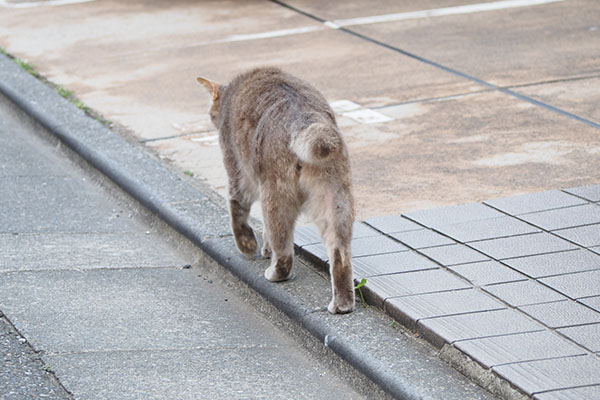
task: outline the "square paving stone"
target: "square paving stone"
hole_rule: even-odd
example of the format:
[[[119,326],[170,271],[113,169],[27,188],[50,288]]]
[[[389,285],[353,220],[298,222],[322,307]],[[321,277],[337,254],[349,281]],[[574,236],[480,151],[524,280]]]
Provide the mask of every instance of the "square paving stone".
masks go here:
[[[581,299],[578,300],[578,301],[588,306],[589,307],[594,309],[600,312],[600,296],[594,296],[596,297],[592,297]]]
[[[352,259],[355,276],[361,278],[387,274],[400,273],[421,270],[439,268],[439,265],[423,256],[413,251],[402,251],[404,252],[391,253],[361,257]]]
[[[593,204],[586,204],[577,206],[546,211],[519,216],[524,220],[543,229],[551,231],[555,230],[600,223],[600,206]]]
[[[530,395],[534,393],[578,386],[600,384],[600,360],[590,355],[578,356],[526,362],[504,365],[493,368],[494,371]]]
[[[590,225],[567,229],[554,231],[555,234],[566,239],[582,246],[587,247],[600,246],[600,224],[593,224],[595,225]]]
[[[324,262],[328,262],[329,258],[326,247],[321,243],[318,243],[314,244],[306,245],[302,247],[302,251],[308,253],[313,257]]]
[[[385,303],[385,309],[393,317],[407,327],[414,329],[418,321],[423,319],[443,316],[501,309],[506,308],[503,304],[479,291],[474,289],[467,289],[465,290],[459,290],[401,297],[388,299]]]
[[[547,392],[534,395],[534,400],[577,400],[600,399],[600,385],[596,385],[594,386],[589,386],[577,388],[572,388],[554,391]]]
[[[414,249],[418,249],[446,245],[454,244],[457,242],[429,229],[421,229],[412,231],[393,233],[390,235],[404,244]]]
[[[391,233],[408,231],[413,230],[423,229],[422,226],[410,220],[399,215],[391,215],[389,216],[383,216],[373,217],[365,220],[364,222],[378,230],[382,232],[387,234]]]
[[[453,238],[458,241],[463,243],[481,240],[491,239],[533,233],[540,232],[540,229],[512,217],[503,217],[499,218],[472,221],[444,226],[437,229],[441,232]]]
[[[420,250],[421,253],[445,266],[448,266],[485,261],[490,259],[482,254],[462,244],[457,244],[455,245],[443,246],[424,249]]]
[[[384,300],[388,298],[409,295],[454,290],[470,288],[471,286],[447,271],[440,269],[428,270],[372,277],[366,280],[368,288],[376,293]]]
[[[428,340],[437,347],[441,347],[445,343],[453,343],[458,341],[493,336],[527,332],[542,331],[546,329],[543,326],[527,317],[523,314],[515,310],[509,309],[498,310],[442,317],[419,321],[418,326],[418,331]]]
[[[497,260],[527,256],[548,253],[564,251],[564,250],[577,249],[578,247],[562,239],[556,237],[548,233],[538,233],[504,238],[494,239],[470,243],[470,246]]]
[[[592,324],[590,325],[583,325],[577,326],[560,329],[557,331],[568,337],[577,343],[588,349],[593,352],[600,352],[600,324]]]
[[[380,236],[355,239],[351,241],[352,257],[356,257],[379,254],[407,251],[409,250],[407,247],[388,237],[381,235]]]
[[[353,225],[353,233],[352,238],[355,239],[370,237],[381,236],[381,233],[367,225],[363,223],[359,222],[354,222]]]
[[[485,203],[490,205],[512,215],[517,215],[566,207],[587,203],[586,201],[559,190],[551,190],[549,191],[533,193],[516,196],[485,201]]]
[[[482,286],[491,284],[526,280],[527,277],[519,273],[496,261],[487,261],[482,262],[458,265],[450,267],[450,269],[462,276],[476,286]]]
[[[519,309],[551,328],[560,328],[583,324],[597,323],[600,322],[600,313],[586,307],[571,300],[550,303],[538,304],[519,307]]]
[[[523,273],[534,278],[591,270],[600,269],[600,255],[596,254],[584,249],[581,250],[569,251],[518,258],[504,260],[503,262]]]
[[[548,358],[554,358],[586,354],[584,350],[575,345],[551,331],[546,330],[544,331],[523,333],[511,335],[499,336],[457,342],[455,346],[488,368],[503,364],[513,363],[525,361],[530,361]]]
[[[455,205],[432,209],[415,211],[405,214],[409,218],[429,227],[436,228],[446,225],[454,224],[462,222],[503,217],[505,215],[492,208],[481,203],[467,203],[469,204]]]
[[[595,184],[597,185],[592,185],[584,186],[573,188],[565,189],[564,191],[571,193],[575,195],[583,198],[592,202],[600,202],[600,184]]]
[[[562,275],[540,279],[540,281],[569,297],[573,299],[584,297],[600,296],[600,270],[594,270],[596,271],[591,271]]]
[[[520,306],[557,301],[568,299],[559,293],[533,280],[523,281],[486,286],[484,290],[496,296],[512,306]]]
[[[294,232],[294,241],[295,245],[302,247],[308,245],[321,243],[321,238],[317,228],[315,225],[307,225],[305,226],[297,227]]]

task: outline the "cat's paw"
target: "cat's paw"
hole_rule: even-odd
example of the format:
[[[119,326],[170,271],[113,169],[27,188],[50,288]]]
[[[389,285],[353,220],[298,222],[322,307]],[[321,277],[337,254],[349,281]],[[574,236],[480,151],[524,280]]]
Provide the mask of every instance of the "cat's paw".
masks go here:
[[[235,243],[240,251],[249,257],[253,257],[258,249],[258,244],[256,241],[256,237],[254,237],[254,233],[250,227],[246,226],[243,230],[242,228],[236,235],[234,231]]]
[[[285,256],[273,261],[270,267],[266,269],[264,275],[266,279],[272,282],[279,282],[284,281],[289,279],[291,275],[293,260],[293,256]]]
[[[339,296],[333,298],[327,308],[330,314],[343,314],[352,312],[354,309],[355,299],[354,292],[345,296],[337,295]]]

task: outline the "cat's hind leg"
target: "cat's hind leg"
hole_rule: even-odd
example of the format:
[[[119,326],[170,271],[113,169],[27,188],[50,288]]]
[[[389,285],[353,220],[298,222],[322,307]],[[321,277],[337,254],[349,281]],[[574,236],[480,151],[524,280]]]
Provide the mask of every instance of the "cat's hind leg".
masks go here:
[[[270,250],[271,264],[265,271],[264,275],[267,280],[274,282],[287,280],[291,275],[292,270],[294,253],[293,240],[294,227],[296,219],[299,213],[299,206],[297,197],[292,195],[289,190],[284,190],[271,187],[262,188],[261,199],[263,214],[267,251]],[[263,256],[265,249],[263,248]]]
[[[230,212],[232,229],[237,247],[244,254],[249,257],[255,256],[258,247],[256,239],[252,228],[248,225],[247,221],[250,210],[251,204],[243,203],[236,199],[230,199]]]

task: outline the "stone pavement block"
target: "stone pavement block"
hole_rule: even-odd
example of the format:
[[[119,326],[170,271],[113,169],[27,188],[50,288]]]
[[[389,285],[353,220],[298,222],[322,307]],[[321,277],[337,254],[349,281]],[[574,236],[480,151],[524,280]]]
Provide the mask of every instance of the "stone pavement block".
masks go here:
[[[544,330],[543,326],[527,317],[523,314],[511,309],[499,310],[443,317],[423,320],[419,322],[417,327],[419,332],[428,340],[437,347],[441,347],[445,343],[453,343],[457,341],[480,338],[490,336],[505,335],[517,333],[540,331]]]
[[[582,272],[557,276],[540,279],[540,281],[569,297],[573,299],[584,297],[600,296],[600,270]]]
[[[531,277],[535,278],[591,270],[600,269],[600,255],[596,254],[584,249],[580,250],[570,251],[530,256],[505,260],[503,262],[515,269]]]
[[[543,391],[547,391],[586,385],[600,384],[600,360],[593,356],[586,355],[545,360],[542,360],[503,365],[493,368],[494,371],[509,381],[529,395]]]
[[[453,266],[449,267],[449,268],[469,281],[474,285],[481,286],[492,284],[525,280],[527,279],[527,277],[500,263],[495,261],[483,261],[485,262],[472,263]]]
[[[84,184],[77,178],[54,176],[19,176],[17,177],[0,177],[0,185],[3,189],[0,199],[0,233],[11,233],[16,232],[25,233],[60,232],[85,233],[92,232],[126,232],[133,231],[132,227],[140,225],[126,215],[121,215],[122,208],[116,201],[106,199],[99,194],[100,190],[88,182]]]
[[[435,269],[380,276],[371,277],[367,281],[368,288],[377,293],[382,300],[392,297],[435,292],[454,290],[470,288],[471,286],[447,271],[440,269]]]
[[[592,310],[571,300],[550,303],[538,304],[519,307],[519,309],[551,328],[561,328],[575,325],[595,323],[600,322],[600,313]]]
[[[422,226],[410,220],[399,215],[391,215],[387,216],[379,216],[366,219],[364,222],[378,230],[382,232],[387,234],[391,233],[408,231],[413,230],[423,229]]]
[[[557,301],[566,300],[566,297],[534,280],[523,281],[486,286],[484,290],[498,297],[510,305],[515,307],[520,306]]]
[[[437,228],[440,232],[453,238],[458,241],[463,243],[482,240],[498,238],[540,232],[540,229],[532,226],[515,218],[509,217],[503,217],[499,218],[489,219],[453,224]]]
[[[579,299],[579,302],[583,303],[589,307],[594,309],[600,312],[600,296],[594,296],[596,297],[592,297],[581,299]]]
[[[445,266],[450,266],[469,263],[485,261],[489,260],[489,258],[482,254],[462,244],[458,244],[456,245],[443,246],[424,249],[420,250],[421,253]]]
[[[457,314],[462,314],[482,311],[497,310],[506,308],[503,304],[479,291],[472,289],[451,291],[400,297],[388,299],[385,303],[385,310],[397,320],[404,325],[414,330],[418,321],[424,319]]]
[[[600,352],[600,324],[591,324],[589,325],[582,325],[560,329],[557,331],[568,337],[577,343],[593,352]]]
[[[414,251],[404,251],[400,252],[360,257],[352,260],[355,276],[360,278],[386,274],[400,273],[421,270],[439,268],[439,265]]]
[[[0,282],[0,309],[9,316],[17,329],[25,336],[35,349],[51,353],[127,350],[168,350],[237,345],[270,345],[267,337],[258,337],[252,333],[258,331],[263,332],[270,325],[264,320],[249,320],[244,316],[251,313],[250,306],[234,296],[228,296],[222,285],[213,284],[209,278],[197,276],[196,269],[132,269],[47,271],[3,273]]]
[[[324,262],[328,262],[329,258],[326,247],[321,243],[315,243],[317,244],[313,244],[302,246],[302,250],[310,254],[315,258]]]
[[[429,229],[421,229],[412,231],[393,233],[389,235],[400,241],[404,244],[414,249],[418,249],[446,245],[455,244],[455,241]]]
[[[596,185],[591,185],[572,188],[566,189],[564,191],[568,192],[592,202],[600,202],[600,184],[594,184]]]
[[[600,223],[600,206],[595,204],[586,204],[577,206],[528,214],[519,217],[524,220],[543,229],[551,231],[555,230]]]
[[[247,345],[236,347],[195,348],[182,350],[174,349],[159,351],[133,352],[129,351],[99,352],[46,356],[48,363],[57,371],[57,376],[70,390],[76,398],[127,399],[194,399],[279,398],[284,392],[286,398],[310,399],[317,398],[346,399],[356,396],[349,387],[335,382],[341,382],[327,371],[307,365],[306,357],[293,346],[285,346],[285,342],[266,346]],[[122,385],[122,376],[135,376],[128,386]],[[301,368],[302,374],[297,373],[297,368]]]
[[[486,367],[490,368],[501,364],[505,364],[549,358],[554,358],[586,354],[584,350],[573,344],[567,340],[548,330],[532,332],[461,341],[456,343],[455,346]]]
[[[534,400],[577,400],[600,399],[600,385],[593,385],[595,386],[590,386],[553,391],[537,394],[533,396]]]
[[[578,248],[578,247],[564,240],[547,233],[546,232],[504,238],[494,239],[470,243],[470,246],[495,259],[499,260],[547,253],[558,252]]]
[[[594,252],[595,252],[595,253],[600,255],[600,246],[596,246],[589,249]]]
[[[553,233],[568,240],[580,245],[580,246],[587,247],[600,246],[600,224],[593,224],[595,225],[590,225],[567,229],[554,231]]]
[[[548,210],[578,205],[587,203],[586,201],[559,190],[548,190],[550,191],[539,192],[491,200],[483,202],[512,215],[517,215]]]
[[[294,241],[295,245],[302,247],[308,245],[321,243],[321,238],[317,228],[315,225],[307,225],[305,226],[297,227],[294,232]]]
[[[363,223],[356,221],[353,224],[353,233],[352,238],[355,239],[363,238],[368,237],[380,236],[382,234],[381,233],[367,225]]]
[[[481,203],[469,203],[467,204],[455,205],[432,209],[415,211],[404,214],[409,218],[418,222],[428,227],[436,228],[447,225],[470,221],[495,218],[503,217],[505,215]]]
[[[388,237],[380,235],[375,237],[368,237],[356,239],[353,239],[351,243],[352,257],[358,257],[370,255],[408,251],[407,247]]]
[[[138,233],[74,234],[0,234],[0,246],[3,250],[0,254],[0,272],[25,270],[66,269],[116,268],[180,267],[192,261],[186,259],[172,249],[154,233]],[[138,249],[142,247],[149,250],[142,252]]]

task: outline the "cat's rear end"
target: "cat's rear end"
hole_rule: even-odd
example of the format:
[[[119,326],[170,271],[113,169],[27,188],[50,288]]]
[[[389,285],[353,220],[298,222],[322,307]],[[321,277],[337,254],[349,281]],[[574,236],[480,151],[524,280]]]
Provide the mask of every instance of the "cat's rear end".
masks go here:
[[[220,143],[229,180],[230,207],[232,227],[238,248],[247,255],[253,255],[257,249],[256,240],[247,220],[252,203],[260,197],[264,221],[264,245],[261,254],[272,259],[270,267],[265,271],[265,277],[272,281],[281,281],[290,278],[293,260],[293,235],[295,222],[300,212],[305,210],[317,226],[328,250],[333,296],[328,308],[331,313],[343,313],[353,311],[354,297],[350,245],[354,216],[348,153],[333,112],[321,94],[309,84],[276,68],[258,68],[238,76],[227,87],[201,78],[197,79],[213,93],[213,102],[210,112],[213,122],[220,131]]]

